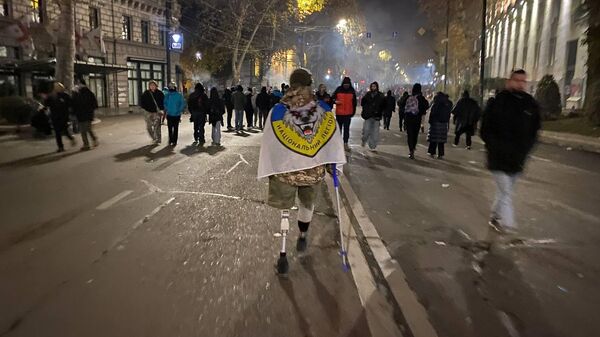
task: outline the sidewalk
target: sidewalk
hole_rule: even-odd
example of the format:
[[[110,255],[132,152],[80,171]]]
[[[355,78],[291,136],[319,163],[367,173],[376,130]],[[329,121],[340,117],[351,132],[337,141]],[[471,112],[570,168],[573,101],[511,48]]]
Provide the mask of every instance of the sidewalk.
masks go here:
[[[574,134],[557,132],[549,131],[540,131],[539,138],[540,142],[561,146],[569,148],[574,149],[597,153],[600,153],[600,138],[591,137],[578,135]]]

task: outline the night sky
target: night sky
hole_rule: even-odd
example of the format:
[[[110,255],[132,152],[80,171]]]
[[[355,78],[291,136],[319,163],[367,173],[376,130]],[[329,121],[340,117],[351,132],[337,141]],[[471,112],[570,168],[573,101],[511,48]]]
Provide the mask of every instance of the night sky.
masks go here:
[[[432,56],[433,54],[430,41],[427,34],[423,37],[416,32],[421,27],[428,28],[427,18],[419,9],[417,0],[358,0],[361,7],[367,23],[367,31],[371,32],[374,43],[384,44],[385,48],[392,50],[394,57],[399,59],[401,62],[418,61],[422,61]],[[393,32],[398,32],[398,36],[395,40],[393,36]]]

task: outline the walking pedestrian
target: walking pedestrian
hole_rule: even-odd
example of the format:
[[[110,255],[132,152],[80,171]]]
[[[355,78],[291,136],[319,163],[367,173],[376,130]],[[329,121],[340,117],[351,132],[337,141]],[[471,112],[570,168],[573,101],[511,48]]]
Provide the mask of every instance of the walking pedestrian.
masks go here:
[[[310,119],[325,126],[326,121],[332,121],[334,117],[332,112],[325,109],[319,102],[315,102],[314,95],[311,87],[312,79],[310,73],[303,69],[295,69],[290,78],[291,89],[286,92],[281,104],[276,105],[273,109],[271,118],[266,125],[261,147],[258,168],[258,178],[269,178],[268,205],[281,210],[282,220],[287,220],[290,208],[294,207],[298,198],[298,226],[300,233],[297,240],[296,249],[300,253],[307,249],[308,232],[323,181],[326,175],[326,165],[331,164],[344,164],[346,160],[340,136],[336,128],[319,127],[314,129],[310,128],[302,129],[300,125],[304,119]],[[273,126],[284,121],[293,121],[297,127],[283,128],[278,129]],[[293,137],[297,143],[293,145],[280,141],[280,136]],[[313,139],[329,139],[320,143],[316,151]],[[283,234],[287,234],[289,228],[281,226]],[[285,247],[279,255],[285,258],[286,252]]]
[[[213,87],[210,91],[209,106],[210,104],[209,123],[212,127],[212,146],[221,147],[221,128],[223,124],[223,116],[225,113],[225,105],[223,100],[219,96],[217,88]]]
[[[194,91],[189,96],[187,102],[188,109],[191,115],[190,120],[193,124],[194,132],[194,146],[205,144],[205,127],[207,116],[210,108],[209,103],[209,99],[205,92],[205,88],[200,82],[195,85]]]
[[[409,158],[414,160],[415,158],[414,154],[418,140],[419,132],[421,126],[422,118],[426,113],[430,103],[423,97],[421,84],[415,83],[412,89],[412,93],[406,100],[400,108],[404,110],[404,120],[407,133],[407,139],[409,150]]]
[[[235,92],[232,96],[235,114],[235,131],[239,133],[239,132],[243,131],[243,119],[244,111],[246,104],[246,97],[243,92],[243,87],[240,85],[238,85]]]
[[[390,130],[390,124],[393,113],[395,110],[396,104],[396,100],[394,96],[393,95],[391,90],[388,90],[386,97],[385,96],[386,102],[385,107],[383,115],[384,121],[384,129],[389,130]]]
[[[437,151],[438,159],[442,159],[445,154],[445,144],[447,141],[447,136],[449,128],[449,124],[452,108],[452,104],[447,95],[439,91],[434,97],[433,102],[429,116],[429,128],[428,137],[429,147],[428,152],[432,158],[435,157]]]
[[[370,90],[365,94],[361,100],[362,113],[361,115],[364,120],[362,134],[361,146],[364,147],[367,143],[371,152],[375,152],[377,146],[379,141],[379,134],[380,124],[386,105],[386,98],[379,90],[378,82],[374,82],[370,84]]]
[[[397,102],[399,115],[399,127],[401,132],[405,131],[406,130],[406,126],[404,122],[405,116],[405,110],[406,100],[408,99],[409,95],[407,91],[404,91],[403,95],[401,97]]]
[[[232,86],[231,90],[230,88],[225,88],[223,96],[223,100],[226,108],[227,110],[227,130],[229,131],[233,130],[232,122],[233,110],[232,92],[236,90]]]
[[[73,105],[73,109],[79,125],[79,128],[83,143],[82,151],[90,150],[88,135],[92,138],[93,144],[94,147],[98,146],[98,140],[92,129],[92,123],[94,119],[94,113],[98,106],[96,95],[86,86],[84,79],[79,79],[74,91],[72,99]]]
[[[356,92],[352,85],[351,79],[349,77],[345,77],[342,82],[342,83],[334,92],[332,96],[333,103],[335,104],[336,119],[342,131],[343,137],[344,147],[346,151],[350,150],[348,145],[350,130],[350,125],[352,117],[356,114],[357,100]]]
[[[56,152],[64,152],[64,145],[62,141],[63,136],[67,137],[70,141],[72,146],[76,145],[75,138],[70,133],[68,126],[69,118],[72,107],[72,101],[70,96],[66,93],[63,85],[59,82],[54,82],[53,89],[50,94],[43,94],[42,97],[46,99],[44,104],[50,111],[50,118],[55,134],[56,143],[58,148]]]
[[[280,101],[283,96],[282,92],[277,88],[274,88],[272,91],[270,96],[271,100],[271,108],[280,102]]]
[[[253,93],[253,89],[250,87],[247,88],[246,97],[246,101],[244,109],[246,115],[247,129],[251,129],[255,126],[253,125],[254,119],[253,121],[254,114]]]
[[[268,114],[271,107],[271,97],[267,92],[267,88],[263,86],[260,93],[256,96],[256,106],[258,110],[259,127],[262,131]]]
[[[481,136],[485,143],[487,151],[487,165],[494,177],[497,186],[497,190],[491,213],[489,225],[500,233],[509,234],[514,233],[517,228],[512,199],[513,190],[517,180],[524,168],[527,157],[537,141],[537,133],[541,126],[539,108],[534,98],[526,92],[527,82],[526,72],[522,70],[514,70],[507,81],[506,89],[497,94],[494,100],[489,102],[483,115],[481,130]]]
[[[148,85],[148,89],[142,95],[140,99],[140,107],[145,110],[145,118],[147,131],[152,139],[154,144],[161,144],[161,118],[164,113],[164,96],[163,92],[159,90],[156,82],[152,80]]]
[[[185,100],[182,94],[177,91],[176,83],[171,82],[168,87],[168,92],[164,100],[164,103],[168,128],[169,140],[169,146],[176,146],[178,139],[178,131],[179,125],[181,121],[181,115],[184,110],[186,106]]]
[[[474,99],[470,98],[469,92],[466,89],[452,111],[453,116],[453,121],[455,125],[455,137],[453,145],[458,146],[462,134],[466,134],[466,149],[470,150],[472,145],[472,137],[475,133],[479,119],[481,114],[481,110],[478,104]]]
[[[325,103],[332,109],[333,107],[333,102],[331,96],[327,91],[327,88],[325,84],[320,84],[318,88],[318,90],[315,95],[316,95],[317,100],[323,101]]]

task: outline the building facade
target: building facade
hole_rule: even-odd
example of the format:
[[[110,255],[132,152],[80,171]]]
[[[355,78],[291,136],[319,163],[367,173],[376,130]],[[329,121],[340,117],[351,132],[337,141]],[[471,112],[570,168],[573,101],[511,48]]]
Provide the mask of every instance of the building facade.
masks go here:
[[[167,47],[171,32],[177,31],[180,7],[175,0],[72,0],[74,5],[76,58],[74,62],[76,75],[84,77],[92,91],[96,93],[100,104],[109,113],[125,113],[138,104],[139,97],[150,80],[156,80],[161,87],[167,85]],[[36,96],[40,81],[52,79],[54,72],[56,43],[60,38],[59,5],[57,0],[0,0],[2,7],[0,19],[0,84],[11,83],[21,95]],[[170,80],[181,84],[183,80],[179,64],[179,54],[170,51]],[[170,8],[170,29],[166,28],[166,14]]]
[[[586,64],[588,56],[587,47],[584,42],[586,26],[579,23],[575,12],[583,0],[493,0],[488,3],[487,13],[486,78],[506,78],[513,69],[521,68],[528,72],[530,80],[530,91],[533,93],[538,82],[545,74],[553,75],[560,89],[564,105],[568,107],[581,108],[583,105],[586,81]]]

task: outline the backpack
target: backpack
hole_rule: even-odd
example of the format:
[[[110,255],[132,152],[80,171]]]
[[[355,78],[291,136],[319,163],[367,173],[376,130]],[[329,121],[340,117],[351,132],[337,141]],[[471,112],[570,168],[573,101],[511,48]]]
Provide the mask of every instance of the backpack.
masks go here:
[[[419,104],[418,99],[416,96],[412,95],[410,96],[409,96],[406,102],[405,109],[405,113],[408,114],[415,115],[415,116],[419,114]]]

